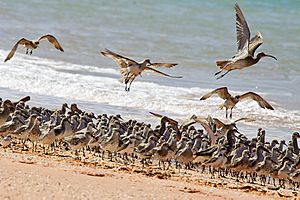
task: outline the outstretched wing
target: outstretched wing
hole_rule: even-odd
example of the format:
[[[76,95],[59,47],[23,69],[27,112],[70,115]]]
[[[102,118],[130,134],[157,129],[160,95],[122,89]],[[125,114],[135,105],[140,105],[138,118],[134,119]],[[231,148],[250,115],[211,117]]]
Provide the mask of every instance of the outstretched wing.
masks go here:
[[[53,44],[55,48],[63,52],[65,51],[63,49],[57,40],[53,35],[48,34],[48,35],[41,36],[38,40],[39,41],[44,40],[42,39],[47,39],[49,42]]]
[[[247,118],[243,117],[245,118],[241,118],[234,121],[234,123],[236,123],[240,121],[251,122],[255,121],[255,119],[251,118]]]
[[[154,68],[160,67],[164,67],[169,68],[173,67],[177,65],[176,63],[152,63],[148,66]]]
[[[205,100],[215,94],[216,94],[221,98],[225,100],[231,97],[231,96],[228,91],[227,87],[222,87],[217,89],[216,89],[211,92],[210,92],[206,94],[202,97],[201,98],[200,100]]]
[[[248,25],[244,16],[238,4],[236,2],[235,6],[236,18],[236,27],[237,41],[238,51],[242,50],[249,41],[250,39],[250,31]]]
[[[274,108],[265,100],[260,96],[257,94],[252,92],[248,92],[244,94],[239,97],[240,100],[251,99],[255,101],[259,104],[260,107],[265,108],[272,110],[274,110]]]
[[[20,102],[23,101],[21,102],[26,102],[30,100],[31,99],[30,96],[27,96],[22,98],[18,101],[14,102],[11,103],[15,106]]]
[[[185,121],[180,125],[179,129],[187,128],[192,125],[196,123],[196,121],[192,119],[188,119],[190,120]]]
[[[146,67],[143,69],[148,70],[149,70],[157,73],[168,77],[175,78],[182,78],[182,76],[173,76],[162,72],[157,70],[150,67]]]
[[[165,118],[165,120],[169,123],[174,125],[178,125],[178,121],[175,120],[166,116],[163,116],[163,115],[152,112],[148,112],[151,114],[157,117],[161,118]]]
[[[133,60],[120,55],[111,51],[107,49],[104,50],[106,51],[104,51],[99,52],[104,56],[111,58],[118,64],[120,68],[126,68],[131,65],[138,65],[138,63],[137,62]]]
[[[163,116],[163,115],[156,113],[152,112],[148,112],[151,114],[157,117],[162,118]]]
[[[6,58],[4,62],[5,62],[11,59],[14,55],[17,49],[18,45],[24,45],[32,43],[31,41],[24,38],[22,38],[18,41],[17,42],[16,44],[15,44]]]
[[[216,124],[216,128],[218,129],[222,129],[225,125],[223,122],[216,118],[212,118],[214,119],[214,123]]]
[[[254,58],[254,54],[256,50],[259,46],[263,44],[263,40],[262,36],[260,32],[259,32],[252,38],[251,39],[249,44],[249,48],[248,50],[249,54],[253,56]]]

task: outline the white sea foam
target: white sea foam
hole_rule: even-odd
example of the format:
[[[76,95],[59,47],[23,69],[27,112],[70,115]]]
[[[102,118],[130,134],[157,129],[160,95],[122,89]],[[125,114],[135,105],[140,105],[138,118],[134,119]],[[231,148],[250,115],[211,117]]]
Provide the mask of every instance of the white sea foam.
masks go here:
[[[0,86],[14,90],[42,95],[93,102],[114,106],[122,107],[129,110],[132,109],[160,112],[182,120],[194,114],[205,116],[210,115],[217,117],[224,118],[225,111],[218,108],[218,105],[222,103],[222,100],[216,97],[211,98],[205,101],[200,101],[199,97],[214,88],[202,89],[198,87],[189,88],[161,85],[150,82],[142,82],[139,76],[132,86],[132,91],[128,93],[124,91],[124,85],[118,81],[119,74],[118,69],[104,68],[100,68],[96,66],[86,66],[40,58],[17,53],[14,58],[6,63],[2,63],[0,67]],[[251,117],[258,120],[247,124],[251,125],[260,126],[285,127],[291,129],[295,129],[300,127],[300,118],[299,111],[290,111],[284,108],[284,105],[279,105],[275,102],[270,102],[276,107],[274,111],[261,109],[256,102],[250,101],[246,101],[238,104],[233,112],[234,119],[241,117]],[[4,56],[9,52],[0,50],[0,60],[4,60]],[[269,94],[262,94],[267,98]],[[232,93],[237,93],[240,91],[232,91]]]

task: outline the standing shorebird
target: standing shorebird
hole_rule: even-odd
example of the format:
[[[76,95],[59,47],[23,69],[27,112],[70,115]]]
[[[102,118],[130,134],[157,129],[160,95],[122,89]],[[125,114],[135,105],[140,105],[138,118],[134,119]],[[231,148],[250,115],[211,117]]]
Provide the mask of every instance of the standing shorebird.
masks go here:
[[[205,100],[215,94],[216,94],[221,98],[225,100],[225,102],[221,105],[220,106],[221,109],[225,107],[226,109],[226,118],[228,117],[228,113],[227,112],[229,108],[231,110],[230,114],[230,118],[232,118],[232,110],[238,102],[247,99],[251,99],[257,102],[258,103],[260,107],[270,109],[270,110],[274,110],[274,108],[265,100],[262,97],[257,94],[252,92],[248,92],[241,95],[232,96],[228,91],[227,87],[223,87],[216,89],[204,95],[200,100]]]
[[[257,48],[263,43],[263,39],[261,34],[259,31],[250,41],[250,31],[246,20],[238,4],[235,4],[236,18],[236,23],[237,43],[238,47],[237,52],[233,57],[227,60],[216,61],[217,65],[221,70],[216,73],[215,72],[215,76],[219,74],[224,71],[227,71],[222,75],[216,78],[219,79],[223,77],[228,73],[233,70],[246,68],[258,63],[261,58],[265,57],[269,57],[273,58],[277,61],[277,58],[271,55],[266,54],[263,52],[258,53],[255,58],[254,54]]]
[[[33,49],[35,49],[39,46],[39,42],[42,40],[46,39],[51,43],[53,44],[55,48],[63,52],[64,51],[63,49],[55,37],[49,34],[47,35],[42,36],[36,40],[30,40],[23,38],[22,38],[19,40],[17,42],[13,47],[12,49],[6,58],[4,62],[5,62],[11,59],[14,55],[19,45],[23,45],[26,49],[26,54],[28,54],[28,52],[31,56]],[[30,53],[29,51],[30,48]]]
[[[125,91],[129,91],[132,83],[138,75],[142,75],[140,74],[145,70],[149,70],[155,72],[159,74],[173,78],[183,78],[180,76],[172,76],[168,74],[162,72],[155,69],[153,68],[159,67],[163,67],[170,68],[175,66],[178,64],[172,63],[151,63],[149,59],[145,59],[143,62],[139,63],[133,60],[120,55],[113,52],[107,49],[106,49],[100,53],[104,56],[111,58],[119,65],[121,74],[122,74],[122,82],[124,82],[126,86],[125,87]]]
[[[4,124],[7,120],[10,114],[10,107],[13,107],[13,105],[11,101],[9,100],[4,100],[6,101],[2,102],[2,108],[0,110],[0,126]]]

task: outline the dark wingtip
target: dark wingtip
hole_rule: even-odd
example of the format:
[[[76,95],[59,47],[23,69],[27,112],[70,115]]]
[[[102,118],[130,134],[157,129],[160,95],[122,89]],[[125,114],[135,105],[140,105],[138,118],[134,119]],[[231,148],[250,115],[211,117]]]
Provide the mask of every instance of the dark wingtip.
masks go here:
[[[107,52],[104,52],[109,50],[105,48],[105,51],[100,51],[100,55],[101,54],[104,56],[106,56]]]
[[[29,96],[27,96],[23,98],[19,101],[23,101],[26,102],[30,100],[32,98]]]
[[[234,6],[236,10],[239,6],[238,3],[235,3],[235,6]]]

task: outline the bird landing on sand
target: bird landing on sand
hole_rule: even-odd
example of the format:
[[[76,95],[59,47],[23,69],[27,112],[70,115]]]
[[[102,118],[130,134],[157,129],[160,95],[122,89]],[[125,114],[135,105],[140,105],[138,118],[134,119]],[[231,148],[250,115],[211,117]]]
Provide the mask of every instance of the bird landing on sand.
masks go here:
[[[23,45],[26,49],[26,54],[28,54],[28,52],[31,56],[33,49],[36,49],[39,45],[40,41],[46,39],[51,43],[53,44],[55,48],[63,52],[64,51],[63,49],[55,37],[49,34],[47,35],[42,36],[36,40],[30,40],[23,38],[22,38],[15,44],[10,52],[6,58],[4,62],[5,62],[11,59],[14,55],[19,45]],[[31,49],[30,53],[29,50],[29,49]]]
[[[237,45],[238,46],[237,53],[231,58],[227,60],[216,61],[216,64],[221,70],[216,73],[215,72],[215,76],[225,71],[227,71],[216,79],[222,78],[228,73],[233,70],[246,68],[258,63],[261,58],[265,57],[269,57],[273,58],[277,60],[277,58],[271,55],[266,54],[263,52],[258,53],[255,59],[254,54],[257,48],[263,43],[263,39],[261,33],[258,32],[250,41],[250,31],[246,20],[238,4],[235,4],[236,20]]]
[[[122,80],[125,84],[125,91],[130,91],[130,87],[132,83],[139,74],[141,77],[141,73],[145,70],[149,70],[156,73],[173,78],[183,78],[180,76],[173,76],[162,72],[155,69],[153,68],[162,67],[170,68],[175,66],[178,64],[172,63],[151,63],[149,59],[145,59],[144,61],[139,63],[129,58],[122,56],[111,51],[107,49],[105,49],[105,51],[100,52],[102,55],[111,58],[119,65],[121,74],[123,75]]]
[[[225,101],[220,107],[221,109],[224,108],[226,109],[226,118],[228,117],[228,113],[227,112],[229,108],[231,110],[230,114],[230,118],[232,118],[232,110],[238,102],[239,102],[246,99],[251,99],[255,101],[259,104],[260,107],[272,110],[274,110],[274,108],[265,100],[260,96],[257,94],[252,92],[248,92],[241,95],[232,96],[228,91],[227,87],[223,87],[216,89],[204,95],[200,100],[205,100],[215,94],[216,94],[221,98],[225,100]]]

